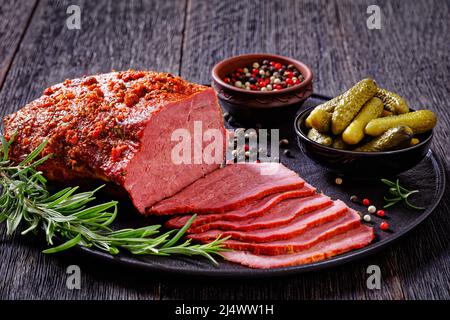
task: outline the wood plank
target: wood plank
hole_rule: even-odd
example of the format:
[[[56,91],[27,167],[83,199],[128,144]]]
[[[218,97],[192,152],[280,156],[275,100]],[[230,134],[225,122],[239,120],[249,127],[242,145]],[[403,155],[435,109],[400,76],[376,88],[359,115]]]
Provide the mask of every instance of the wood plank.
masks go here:
[[[71,1],[41,1],[38,7],[13,63],[0,96],[1,115],[15,111],[29,101],[41,95],[43,90],[49,85],[71,78],[94,73],[131,68],[157,70],[178,73],[180,59],[185,5],[184,1],[168,1],[146,0],[144,1],[105,1],[101,2],[85,1],[77,1],[81,8],[81,30],[67,30],[66,25],[66,10]],[[146,284],[144,290],[139,292],[130,290],[134,284],[139,285],[141,280],[126,278],[119,280],[114,278],[125,272],[106,268],[72,255],[48,256],[41,253],[42,247],[36,240],[17,236],[8,239],[3,224],[0,229],[0,298],[19,299],[99,299],[114,298],[118,299],[137,298],[158,299],[159,284],[155,281]],[[66,285],[66,267],[71,264],[80,265],[82,273],[82,290],[67,290]]]
[[[27,27],[34,10],[37,0],[27,1],[23,3],[19,6],[16,0],[4,0],[0,6],[0,44],[1,42],[0,51],[0,89],[1,89],[6,75],[9,69],[21,39]]]
[[[137,69],[164,71],[177,74],[179,70],[180,54],[184,16],[184,1],[164,1],[149,0],[118,3],[111,1],[95,3],[80,0],[81,16],[81,30],[69,30],[66,26],[66,9],[72,3],[68,1],[42,1],[39,5],[30,27],[19,50],[19,56],[14,62],[0,98],[2,105],[2,115],[15,110],[39,96],[47,86],[63,81],[68,78],[74,78],[89,74],[109,72],[112,70]],[[170,21],[166,20],[167,15],[171,17]]]

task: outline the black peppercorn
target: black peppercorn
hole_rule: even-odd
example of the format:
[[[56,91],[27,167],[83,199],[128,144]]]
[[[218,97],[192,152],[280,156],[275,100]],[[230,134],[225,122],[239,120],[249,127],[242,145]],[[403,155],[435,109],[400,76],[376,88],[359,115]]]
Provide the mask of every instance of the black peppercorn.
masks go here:
[[[285,149],[283,152],[284,155],[290,158],[294,158],[294,157],[293,155],[289,149]]]

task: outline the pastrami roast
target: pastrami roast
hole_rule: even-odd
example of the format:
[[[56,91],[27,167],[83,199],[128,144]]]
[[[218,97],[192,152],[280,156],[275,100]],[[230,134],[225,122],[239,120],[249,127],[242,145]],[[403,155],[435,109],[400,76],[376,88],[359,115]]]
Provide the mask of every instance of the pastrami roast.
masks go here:
[[[294,198],[301,198],[314,195],[316,189],[309,184],[305,184],[303,188],[295,190],[285,191],[269,195],[261,199],[239,208],[220,214],[210,214],[198,216],[196,218],[192,223],[190,228],[187,230],[189,233],[196,232],[199,230],[206,231],[211,227],[208,223],[218,221],[239,221],[263,215],[266,212],[275,205],[283,200]],[[166,222],[166,227],[179,229],[185,225],[192,216],[192,215],[176,216]]]
[[[222,213],[248,204],[265,196],[283,191],[298,189],[304,187],[304,180],[299,177],[295,172],[278,163],[241,163],[239,164],[230,164],[221,169],[215,171],[196,181],[171,198],[166,199],[160,202],[148,209],[148,213],[152,214],[161,215],[191,213],[203,214],[214,213]]]
[[[224,129],[222,116],[214,90],[203,86],[191,83],[169,74],[137,71],[127,71],[98,75],[72,80],[68,80],[45,90],[44,95],[13,114],[4,119],[7,140],[17,131],[18,135],[12,145],[10,156],[15,161],[20,161],[43,141],[48,139],[48,144],[43,151],[43,155],[53,153],[54,157],[46,162],[41,169],[48,178],[63,181],[74,179],[95,178],[113,182],[123,187],[129,194],[136,208],[141,212],[158,201],[171,196],[198,179],[219,168],[222,159],[225,140],[216,151],[217,162],[194,161],[180,164],[174,162],[171,155],[173,147],[180,141],[173,141],[172,134],[177,129],[183,129],[193,135],[194,126],[201,125],[203,131],[216,128],[223,139]],[[201,140],[200,146],[203,150],[211,143]]]

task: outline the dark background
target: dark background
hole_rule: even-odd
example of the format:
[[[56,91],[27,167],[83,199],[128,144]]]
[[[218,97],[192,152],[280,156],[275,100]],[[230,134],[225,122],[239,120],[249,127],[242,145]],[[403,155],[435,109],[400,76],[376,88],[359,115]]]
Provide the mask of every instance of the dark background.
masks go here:
[[[366,76],[374,77],[379,85],[401,93],[413,108],[427,108],[437,112],[439,119],[432,148],[448,163],[450,159],[449,144],[449,97],[450,5],[449,1],[227,1],[172,0],[158,1],[14,1],[0,0],[0,107],[2,116],[12,112],[41,95],[44,88],[67,78],[130,68],[172,72],[197,83],[210,83],[210,68],[221,59],[237,54],[252,52],[271,52],[297,58],[311,67],[314,73],[314,91],[334,96]],[[4,225],[0,226],[0,299],[327,299],[450,299],[450,193],[446,191],[444,198],[431,217],[400,241],[384,251],[356,262],[332,269],[292,277],[247,281],[230,281],[175,278],[116,267],[73,253],[50,256],[42,255],[42,243],[34,238],[6,237]],[[82,273],[82,290],[67,290],[66,285],[66,268],[71,264],[80,265]],[[379,265],[382,272],[382,290],[367,290],[365,269],[371,264]],[[66,9],[71,3],[81,6],[81,30],[69,30],[66,26]],[[382,14],[381,30],[370,30],[366,27],[367,5],[379,4]]]

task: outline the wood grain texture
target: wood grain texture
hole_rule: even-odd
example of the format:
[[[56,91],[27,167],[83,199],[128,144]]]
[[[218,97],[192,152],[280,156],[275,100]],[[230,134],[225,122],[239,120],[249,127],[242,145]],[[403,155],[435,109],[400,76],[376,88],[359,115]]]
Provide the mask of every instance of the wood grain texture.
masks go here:
[[[376,1],[382,12],[382,30],[368,30],[366,26],[366,10],[371,1],[307,1],[213,1],[190,0],[185,1],[123,2],[102,2],[96,5],[82,1],[82,31],[71,31],[64,28],[67,2],[41,2],[22,41],[0,95],[2,114],[9,113],[39,95],[45,86],[79,75],[132,67],[170,71],[193,81],[204,83],[210,82],[210,69],[217,62],[231,55],[250,52],[269,52],[291,56],[303,61],[314,70],[314,91],[335,96],[365,76],[373,76],[381,86],[400,92],[416,108],[428,108],[437,112],[440,121],[435,131],[433,148],[446,162],[450,163],[449,144],[450,118],[448,108],[450,64],[448,58],[450,35],[448,19],[450,8],[449,1]],[[265,299],[450,299],[450,214],[450,193],[448,189],[440,205],[427,221],[388,249],[356,262],[332,269],[287,278],[245,281],[221,281],[181,279],[116,267],[71,252],[56,256],[46,256],[40,253],[40,244],[33,238],[7,238],[0,227],[0,298],[63,299]],[[83,277],[81,291],[67,290],[65,268],[71,264],[80,265]],[[366,267],[371,264],[379,265],[382,272],[382,290],[367,290],[366,285]]]
[[[178,74],[180,57],[185,5],[183,1],[102,1],[94,3],[90,1],[78,1],[81,11],[81,30],[70,30],[66,27],[67,7],[73,3],[69,1],[53,1],[47,0],[39,3],[27,33],[23,39],[7,80],[0,95],[0,101],[2,105],[2,115],[16,110],[27,102],[41,95],[43,90],[48,86],[68,79],[90,74],[109,72],[113,70],[139,69],[164,71]],[[170,24],[165,17],[171,17]]]
[[[2,0],[0,7],[0,87],[1,89],[6,75],[9,69],[21,39],[25,32],[38,0],[27,1],[19,5],[15,0]]]

